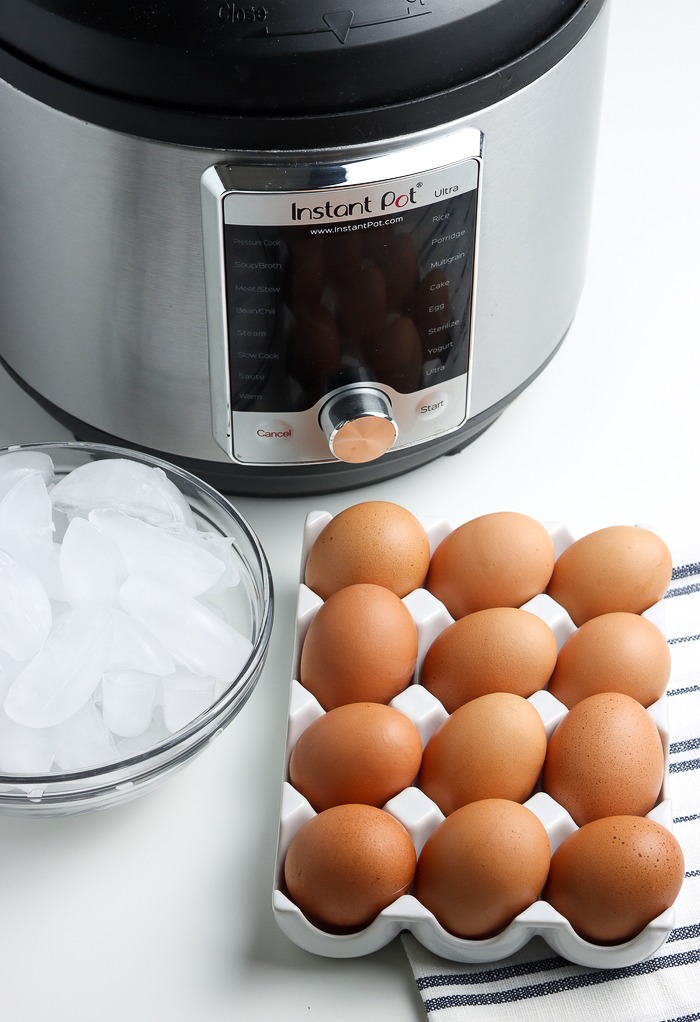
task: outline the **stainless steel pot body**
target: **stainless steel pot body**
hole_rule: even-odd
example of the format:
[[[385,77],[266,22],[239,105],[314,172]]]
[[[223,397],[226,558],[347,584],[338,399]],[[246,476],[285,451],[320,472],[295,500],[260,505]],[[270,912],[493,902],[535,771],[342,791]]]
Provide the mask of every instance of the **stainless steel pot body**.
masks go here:
[[[124,134],[71,118],[0,82],[0,358],[38,398],[97,435],[214,468],[236,488],[236,466],[212,436],[212,398],[204,272],[201,179],[207,168],[247,154],[166,144]],[[447,441],[458,447],[480,423],[489,422],[549,360],[571,323],[583,285],[607,31],[607,6],[575,47],[547,73],[508,98],[461,120],[412,135],[409,124],[403,137],[343,150],[256,154],[270,161],[349,161],[431,141],[463,128],[477,128],[484,142],[471,362],[469,421]]]

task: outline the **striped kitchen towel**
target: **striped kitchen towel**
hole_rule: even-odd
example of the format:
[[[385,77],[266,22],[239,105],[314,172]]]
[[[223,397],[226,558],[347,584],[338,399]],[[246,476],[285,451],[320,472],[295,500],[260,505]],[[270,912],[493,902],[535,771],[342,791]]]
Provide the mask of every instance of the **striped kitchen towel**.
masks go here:
[[[408,932],[402,938],[430,1022],[570,1022],[574,1020],[604,1019],[608,1022],[700,1022],[700,557],[697,549],[674,551],[673,578],[664,602],[666,632],[672,655],[672,672],[668,690],[670,744],[669,767],[674,833],[683,848],[685,863],[685,880],[675,908],[675,924],[665,944],[654,955],[639,964],[615,970],[594,970],[567,963],[538,937],[512,957],[486,966],[449,962],[426,951]]]

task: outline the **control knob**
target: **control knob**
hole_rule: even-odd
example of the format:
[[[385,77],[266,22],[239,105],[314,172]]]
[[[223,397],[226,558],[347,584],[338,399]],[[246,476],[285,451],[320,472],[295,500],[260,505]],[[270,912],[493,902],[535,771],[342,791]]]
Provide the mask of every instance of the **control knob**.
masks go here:
[[[384,392],[372,387],[360,387],[336,393],[320,410],[319,423],[325,434],[332,454],[339,460],[348,463],[363,463],[375,460],[391,449],[398,437],[398,427],[392,415],[390,400]]]

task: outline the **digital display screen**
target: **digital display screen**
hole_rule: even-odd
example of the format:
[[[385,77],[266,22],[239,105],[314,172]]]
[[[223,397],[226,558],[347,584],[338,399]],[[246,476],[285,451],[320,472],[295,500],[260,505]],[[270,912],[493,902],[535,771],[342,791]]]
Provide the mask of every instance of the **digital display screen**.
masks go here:
[[[404,394],[436,386],[467,372],[475,250],[477,191],[475,187],[436,201],[400,208],[401,195],[391,212],[375,216],[358,201],[356,210],[346,203],[341,210],[345,218],[333,219],[338,210],[324,194],[293,198],[289,223],[282,226],[223,225],[228,327],[231,410],[277,413],[307,410],[332,390],[349,383],[374,382]]]

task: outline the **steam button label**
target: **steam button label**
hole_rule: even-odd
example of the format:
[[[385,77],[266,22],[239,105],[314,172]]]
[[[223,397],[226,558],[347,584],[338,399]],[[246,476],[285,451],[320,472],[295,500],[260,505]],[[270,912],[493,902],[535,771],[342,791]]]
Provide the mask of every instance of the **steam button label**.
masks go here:
[[[447,393],[440,391],[435,391],[422,399],[416,410],[419,417],[424,420],[437,418],[445,412],[448,406],[449,400]]]

